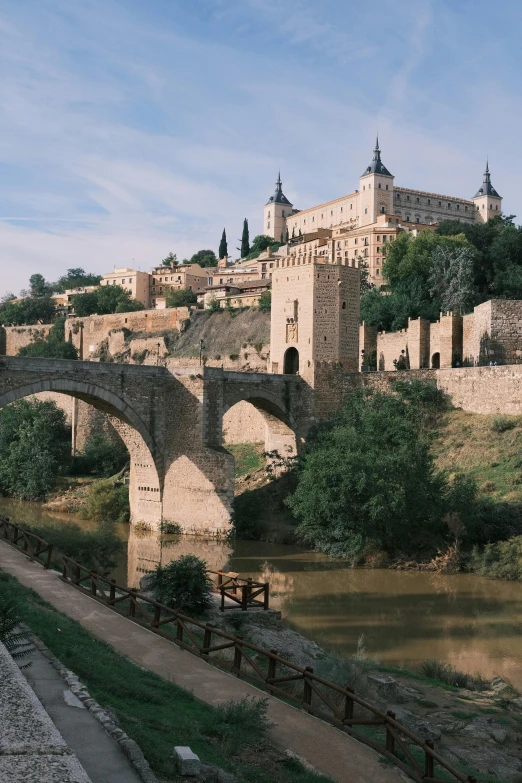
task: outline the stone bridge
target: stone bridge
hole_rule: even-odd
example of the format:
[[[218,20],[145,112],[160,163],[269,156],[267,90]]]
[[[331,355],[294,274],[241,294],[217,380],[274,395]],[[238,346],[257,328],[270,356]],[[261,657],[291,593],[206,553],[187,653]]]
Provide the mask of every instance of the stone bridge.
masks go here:
[[[126,444],[131,458],[129,497],[132,523],[143,522],[157,526],[163,521],[176,522],[185,533],[216,536],[226,535],[230,527],[230,514],[234,491],[234,459],[223,447],[222,422],[224,414],[238,402],[246,400],[257,408],[265,420],[267,436],[266,448],[295,447],[295,433],[301,439],[306,433],[309,421],[309,388],[296,376],[228,372],[213,368],[204,368],[201,374],[194,374],[194,368],[167,368],[136,365],[10,357],[0,357],[0,408],[18,399],[42,392],[56,392],[80,399],[106,414]]]

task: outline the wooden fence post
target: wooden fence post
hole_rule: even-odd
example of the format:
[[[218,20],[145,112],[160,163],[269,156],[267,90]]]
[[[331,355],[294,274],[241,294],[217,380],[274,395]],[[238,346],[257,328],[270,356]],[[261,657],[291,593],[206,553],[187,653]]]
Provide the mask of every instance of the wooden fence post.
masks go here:
[[[97,591],[96,572],[92,572],[91,577],[91,594],[96,597]]]
[[[177,618],[176,623],[176,637],[177,641],[182,642],[183,640],[183,626],[179,619],[180,618]]]
[[[116,581],[112,578],[110,581],[110,595],[109,602],[112,606],[114,604],[116,592],[115,585],[116,587]]]
[[[202,654],[207,655],[209,653],[204,651],[208,648],[211,646],[211,640],[212,632],[209,628],[205,628],[204,632],[203,647]]]
[[[263,610],[266,611],[269,609],[269,583],[265,583],[264,588],[264,597]]]
[[[312,689],[310,684],[307,679],[307,674],[313,674],[313,668],[306,666],[304,675],[303,698],[303,703],[305,707],[312,704]]]
[[[161,616],[161,607],[156,605],[154,608],[154,614],[153,627],[155,628],[159,628],[159,623]]]
[[[136,607],[136,594],[135,596],[136,591],[134,590],[130,590],[129,593],[130,600],[129,609],[129,617],[133,618],[135,617]]]
[[[242,611],[247,611],[248,605],[248,584],[246,585],[241,585],[241,607]]]
[[[425,751],[425,776],[429,778],[434,776],[434,760],[432,755]],[[433,741],[428,739],[425,744],[426,744],[427,748],[433,749],[434,745]]]
[[[354,707],[354,703],[352,697],[351,699],[349,695],[345,696],[344,717],[345,720],[349,720],[353,719]],[[349,686],[345,686],[345,688],[348,692],[352,694],[354,693],[354,689]]]
[[[53,546],[52,544],[48,544],[47,555],[46,560],[44,564],[44,568],[49,569],[51,562],[52,554],[53,550]],[[64,575],[65,577],[65,572]]]
[[[268,672],[267,679],[274,679],[276,675],[276,671],[277,661],[273,658],[269,658],[268,665]],[[276,650],[269,651],[276,656],[278,654]]]
[[[221,596],[220,611],[223,612],[225,607],[225,589],[222,585],[220,588]]]
[[[240,675],[241,664],[242,652],[242,648],[241,643],[244,637],[239,636],[235,638],[238,640],[235,645],[234,652],[234,657],[233,670],[239,678]]]
[[[393,735],[390,730],[388,722],[386,722],[386,750],[395,755],[395,739]],[[386,715],[395,720],[395,712],[388,710]]]
[[[79,563],[75,563],[75,574],[74,581],[75,585],[80,583],[81,571],[81,567]]]

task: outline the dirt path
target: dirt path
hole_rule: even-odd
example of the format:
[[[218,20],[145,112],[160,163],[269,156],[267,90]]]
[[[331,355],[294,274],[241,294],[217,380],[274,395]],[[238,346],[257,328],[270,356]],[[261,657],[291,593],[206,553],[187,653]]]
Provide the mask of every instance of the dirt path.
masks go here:
[[[253,686],[213,667],[170,642],[135,624],[61,581],[57,573],[45,570],[5,543],[0,541],[0,568],[14,576],[25,586],[31,588],[59,611],[78,622],[95,637],[106,642],[133,662],[190,691],[199,699],[213,705],[250,696],[259,696],[261,692]],[[268,716],[275,725],[271,732],[271,739],[281,750],[289,750],[321,773],[340,783],[402,783],[406,778],[398,770],[382,765],[376,753],[324,722],[268,695]]]

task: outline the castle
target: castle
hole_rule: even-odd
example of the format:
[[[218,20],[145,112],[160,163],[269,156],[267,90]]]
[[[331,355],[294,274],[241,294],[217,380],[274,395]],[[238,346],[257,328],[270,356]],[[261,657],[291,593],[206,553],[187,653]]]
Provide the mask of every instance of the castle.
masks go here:
[[[359,188],[346,196],[302,210],[297,210],[283,193],[280,174],[277,179],[275,192],[264,206],[263,233],[288,244],[288,254],[293,257],[324,256],[327,262],[334,264],[339,257],[350,262],[363,257],[368,269],[371,282],[378,286],[382,285],[382,265],[387,244],[394,241],[399,232],[406,231],[416,234],[419,230],[432,229],[443,220],[454,219],[467,223],[484,222],[502,212],[502,199],[491,183],[489,167],[487,162],[482,184],[473,198],[469,199],[394,186],[394,177],[383,163],[377,137],[371,163],[359,177]]]

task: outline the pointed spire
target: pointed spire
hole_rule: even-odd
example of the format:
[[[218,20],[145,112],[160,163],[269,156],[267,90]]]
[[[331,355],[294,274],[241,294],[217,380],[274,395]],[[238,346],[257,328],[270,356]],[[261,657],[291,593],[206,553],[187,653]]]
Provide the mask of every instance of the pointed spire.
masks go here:
[[[288,200],[284,195],[282,191],[282,183],[280,173],[280,168],[278,171],[278,177],[276,181],[276,189],[274,195],[270,197],[269,201],[266,203],[269,204],[274,202],[278,203],[282,203],[287,204],[291,206],[291,204]]]
[[[481,187],[476,193],[474,198],[476,198],[484,195],[488,195],[500,198],[498,193],[493,187],[491,183],[491,177],[489,169],[489,161],[488,156],[486,162],[486,167],[483,176],[483,182]]]
[[[381,152],[379,146],[378,132],[376,136],[375,146],[373,152],[373,157],[371,165],[367,167],[366,171],[364,172],[362,176],[372,173],[376,173],[385,175],[392,176],[391,174],[383,164],[381,160]]]

